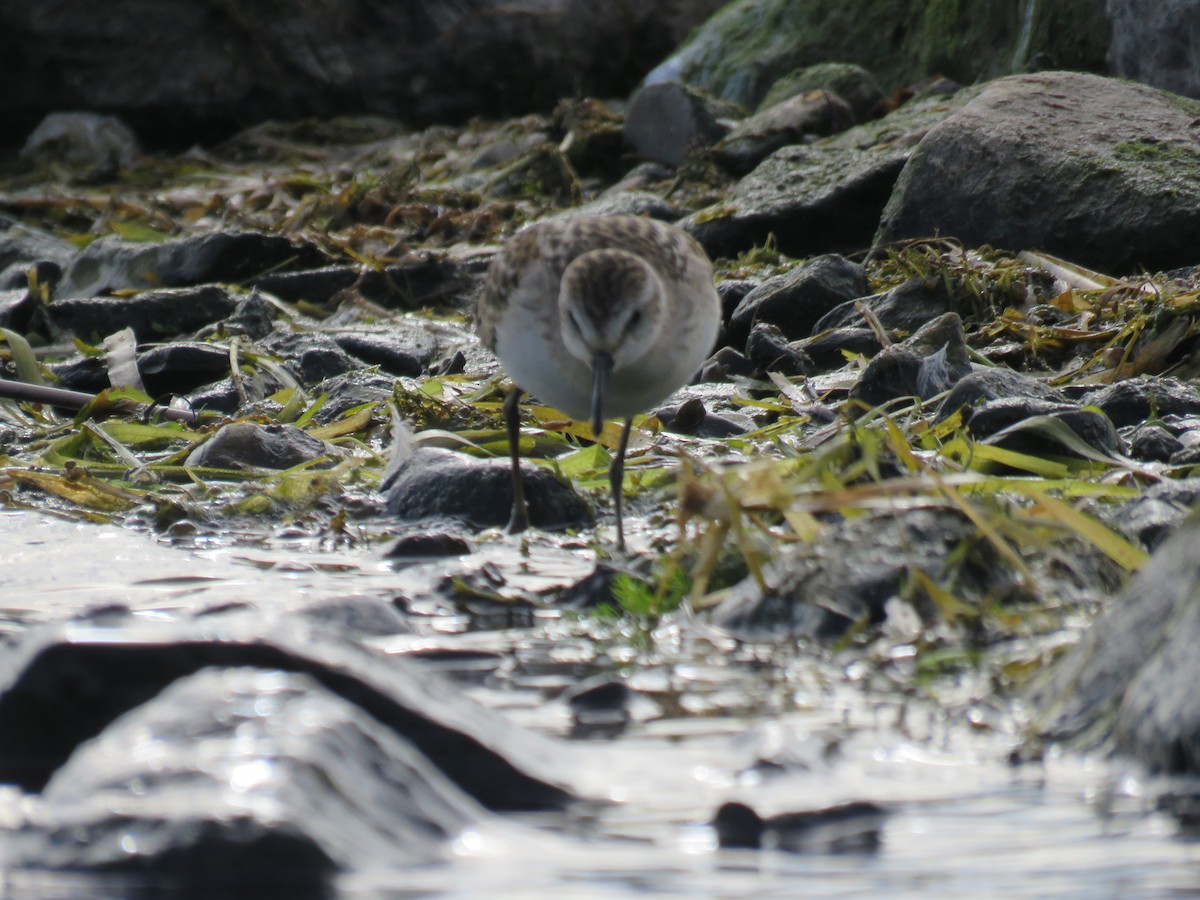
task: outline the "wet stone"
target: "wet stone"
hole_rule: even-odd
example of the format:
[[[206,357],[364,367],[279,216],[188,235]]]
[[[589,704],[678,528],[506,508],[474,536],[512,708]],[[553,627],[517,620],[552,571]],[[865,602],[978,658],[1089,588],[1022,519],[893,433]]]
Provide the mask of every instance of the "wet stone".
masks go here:
[[[263,425],[246,422],[238,422],[223,426],[207,441],[188,455],[185,466],[225,469],[247,469],[258,468],[282,470],[337,453],[331,446],[294,426],[277,424]]]
[[[1177,453],[1184,449],[1182,442],[1167,429],[1159,425],[1146,425],[1137,429],[1128,442],[1130,456],[1135,459],[1148,462],[1167,462]]]
[[[942,421],[961,409],[965,409],[994,400],[1017,398],[1065,402],[1066,398],[1059,392],[1032,377],[1004,368],[978,368],[964,377],[956,384],[939,409],[937,419]]]
[[[821,319],[842,304],[867,295],[870,289],[862,266],[837,255],[829,254],[806,261],[786,274],[770,278],[747,293],[734,310],[728,326],[729,341],[735,345],[744,344],[753,325],[762,322],[776,325],[790,341],[810,336]]]
[[[1075,449],[1060,440],[1052,430],[1042,428],[1040,423],[1029,421],[1041,419],[1064,425],[1089,447],[1102,454],[1113,456],[1124,453],[1123,443],[1109,419],[1102,412],[1065,403],[1038,399],[1013,397],[993,400],[972,408],[964,414],[964,422],[973,437],[1019,452],[1035,455],[1080,455]],[[1021,428],[1022,423],[1029,423],[1029,427]],[[1007,428],[1013,430],[1002,435]]]
[[[1063,741],[1076,748],[1107,747],[1134,758],[1153,772],[1200,774],[1200,696],[1195,689],[1200,680],[1200,656],[1195,652],[1200,633],[1200,523],[1193,518],[1184,522],[1160,547],[1119,596],[1112,599],[1076,646],[1063,658],[1032,699],[1041,719],[1037,728],[1047,740]]]
[[[210,286],[149,291],[130,297],[97,297],[56,299],[48,308],[49,318],[55,327],[71,332],[89,343],[97,343],[105,336],[126,327],[132,328],[140,343],[149,343],[188,333],[224,319],[236,310],[239,298],[222,287]]]
[[[1083,404],[1098,407],[1119,427],[1141,423],[1155,414],[1160,417],[1200,415],[1200,390],[1171,377],[1138,378],[1129,379],[1086,393],[1081,400]]]
[[[746,417],[735,414],[715,414],[707,410],[702,400],[694,396],[678,406],[660,408],[654,411],[654,415],[663,423],[664,428],[674,433],[713,439],[718,439],[745,433],[753,429],[753,421]]]
[[[900,344],[886,347],[873,357],[850,394],[851,400],[859,400],[868,407],[876,407],[896,398],[913,396],[928,400],[950,389],[972,371],[960,317],[955,313],[948,313],[922,326],[920,330]]]
[[[127,241],[113,236],[102,237],[88,245],[71,263],[58,289],[58,296],[65,298],[92,297],[121,290],[142,290],[164,287],[183,287],[214,283],[247,283],[271,270],[317,266],[324,262],[324,255],[314,246],[296,242],[286,237],[252,232],[215,232],[152,243]]]
[[[867,853],[877,851],[882,843],[881,830],[887,815],[886,809],[867,801],[859,801],[818,810],[779,814],[764,818],[751,807],[740,802],[727,802],[718,809],[711,823],[717,834],[719,846],[723,848],[770,849],[792,852],[837,853]]]
[[[316,396],[325,395],[325,401],[313,416],[313,421],[318,424],[328,424],[349,410],[367,404],[383,404],[392,398],[397,383],[392,377],[374,372],[353,371],[332,378],[320,383],[312,389]]]
[[[106,732],[119,717],[153,700],[171,683],[208,668],[254,668],[276,679],[304,675],[398,739],[411,744],[463,790],[490,809],[523,810],[556,808],[568,802],[569,767],[546,739],[523,730],[475,702],[423,666],[400,657],[386,657],[364,648],[342,631],[293,625],[287,618],[253,619],[240,615],[172,625],[124,622],[114,627],[61,626],[31,633],[6,654],[0,677],[0,782],[17,785],[27,792],[41,792],[86,740]],[[191,752],[195,736],[185,731],[186,738],[168,746],[182,753]],[[317,718],[319,732],[335,740],[339,730]]]
[[[382,485],[389,513],[403,520],[457,520],[477,529],[505,525],[510,517],[512,505],[511,464],[505,459],[478,460],[461,454],[434,448],[421,448],[414,452]],[[593,521],[590,506],[569,483],[562,481],[549,469],[523,461],[522,470],[531,524],[540,528],[554,529],[586,525]]]
[[[395,376],[417,377],[424,371],[423,361],[402,336],[396,334],[380,333],[357,333],[343,332],[334,335],[334,340],[341,349],[370,366],[377,366],[383,371]]]
[[[1200,478],[1170,479],[1148,486],[1139,496],[1128,501],[1115,508],[1100,508],[1100,515],[1113,527],[1125,533],[1150,550],[1157,548],[1188,516],[1200,500]]]
[[[175,878],[193,890],[202,885],[214,890],[255,882],[289,886],[305,894],[339,870],[428,863],[441,859],[456,834],[487,815],[410,744],[309,675],[242,668],[208,669],[182,678],[162,693],[110,723],[96,740],[81,745],[46,784],[37,813],[12,838],[7,861],[44,868],[155,874]]]
[[[170,394],[184,394],[219,380],[230,373],[230,355],[227,349],[211,344],[192,342],[178,342],[155,347],[137,356],[138,371],[149,394],[154,398]]]
[[[884,327],[907,334],[913,334],[926,324],[950,311],[951,299],[942,281],[928,283],[920,278],[913,278],[893,289],[862,298],[861,302],[870,310]],[[859,326],[863,324],[863,316],[852,300],[838,305],[818,320],[813,327],[813,333],[835,328]]]
[[[295,334],[274,335],[261,343],[264,348],[280,356],[301,382],[306,385],[313,385],[331,378],[363,368],[362,362],[344,351],[335,339],[327,334],[312,332]]]
[[[791,546],[764,569],[765,589],[751,577],[734,586],[713,614],[717,623],[738,635],[787,634],[825,640],[839,638],[858,623],[878,624],[884,620],[888,601],[899,596],[911,566],[916,566],[936,580],[955,549],[976,537],[976,527],[957,512],[941,509],[923,509],[865,516],[832,526],[817,540]],[[993,565],[992,551],[982,543],[971,545],[970,560],[958,576],[961,590],[969,586],[995,598],[1011,595],[1016,587],[1007,580],[1013,576]]]
[[[846,353],[857,354],[873,358],[883,348],[873,330],[863,327],[842,327],[826,331],[795,343],[796,349],[806,354],[812,361],[817,372],[824,372],[839,369],[846,364]]]
[[[763,373],[776,372],[786,377],[791,377],[811,374],[815,368],[813,361],[806,353],[789,343],[781,330],[776,326],[766,323],[757,323],[753,327],[747,340],[745,354],[747,359]]]

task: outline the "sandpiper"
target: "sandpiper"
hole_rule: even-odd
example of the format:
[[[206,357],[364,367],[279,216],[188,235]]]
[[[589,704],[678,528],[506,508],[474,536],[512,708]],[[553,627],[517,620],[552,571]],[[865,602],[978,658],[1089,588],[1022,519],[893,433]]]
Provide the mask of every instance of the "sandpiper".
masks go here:
[[[690,235],[664,222],[632,216],[576,217],[541,222],[518,233],[491,263],[478,304],[477,329],[484,344],[495,353],[514,384],[504,406],[513,472],[513,509],[508,531],[519,532],[529,525],[519,465],[519,397],[526,391],[575,420],[588,420],[596,437],[607,418],[624,418],[624,425],[609,473],[616,518],[618,547],[623,548],[622,495],[624,459],[634,415],[653,407],[691,379],[712,349],[721,323],[721,304],[713,285],[711,264],[703,249]]]

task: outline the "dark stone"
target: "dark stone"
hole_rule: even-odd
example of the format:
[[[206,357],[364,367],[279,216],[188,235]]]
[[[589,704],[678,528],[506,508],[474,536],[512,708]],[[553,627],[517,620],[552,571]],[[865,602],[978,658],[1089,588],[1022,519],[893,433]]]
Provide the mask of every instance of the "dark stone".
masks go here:
[[[340,332],[333,335],[334,340],[341,349],[367,364],[373,366],[377,366],[383,371],[395,376],[416,377],[424,371],[424,364],[422,360],[412,348],[400,335],[387,333]]]
[[[166,287],[183,287],[213,283],[253,283],[257,277],[281,268],[309,268],[321,264],[326,258],[315,246],[296,242],[286,237],[255,232],[213,232],[154,243],[128,241],[112,236],[99,238],[78,254],[67,269],[56,295],[63,298],[92,297],[121,290],[143,290]]]
[[[788,340],[802,339],[812,334],[817,323],[832,310],[844,303],[866,296],[870,289],[862,266],[836,255],[825,255],[804,262],[786,274],[770,278],[747,293],[736,308],[729,322],[728,331],[730,342],[736,345],[744,344],[754,323],[765,322],[778,326]]]
[[[140,343],[149,343],[191,332],[227,317],[236,309],[239,299],[221,286],[206,286],[145,292],[132,297],[102,297],[57,299],[47,308],[51,322],[57,327],[71,332],[90,343],[97,343],[104,337],[126,327],[132,328]]]
[[[739,635],[787,634],[824,640],[838,639],[853,627],[883,622],[887,601],[899,596],[913,566],[918,567],[936,581],[943,566],[959,564],[954,551],[967,547],[965,566],[957,571],[959,590],[976,589],[995,598],[1013,592],[1012,573],[1000,571],[986,542],[974,543],[978,529],[960,513],[943,509],[915,509],[902,512],[867,515],[832,526],[820,539],[792,545],[768,565],[763,572],[765,587],[749,577],[733,587],[715,611],[715,622]]]
[[[1167,462],[1184,447],[1181,441],[1166,428],[1156,425],[1147,425],[1137,429],[1129,441],[1129,453],[1132,458],[1148,462]]]
[[[398,537],[381,550],[381,555],[390,560],[408,562],[451,556],[463,556],[474,552],[475,548],[471,541],[462,536],[444,531],[430,531],[406,534]]]
[[[563,696],[572,714],[571,738],[615,738],[626,729],[632,718],[630,707],[635,695],[626,682],[606,676],[599,676],[568,688]]]
[[[392,398],[396,383],[392,377],[374,372],[352,371],[321,382],[312,389],[315,395],[325,395],[325,402],[313,416],[313,421],[318,424],[327,424],[335,420],[350,409],[368,404],[383,404]]]
[[[228,414],[233,414],[237,412],[244,398],[238,390],[231,377],[202,386],[181,396],[190,409],[199,411],[206,410]]]
[[[10,329],[20,334],[24,334],[33,314],[37,302],[27,289],[20,288],[11,290],[0,290],[0,327]]]
[[[276,314],[275,308],[264,299],[260,291],[256,289],[239,301],[233,313],[219,324],[220,332],[226,336],[235,335],[246,336],[253,340],[261,340],[273,331]]]
[[[812,361],[817,373],[843,368],[847,361],[846,353],[872,357],[880,352],[882,347],[873,330],[863,327],[845,327],[832,329],[795,343],[795,347],[806,354]]]
[[[943,281],[928,282],[920,278],[913,278],[894,288],[862,299],[862,303],[870,310],[884,327],[906,334],[912,334],[931,321],[951,311],[951,298]],[[813,327],[813,334],[835,328],[861,326],[865,320],[853,299],[840,304],[819,319]]]
[[[506,525],[512,512],[511,464],[505,459],[480,460],[437,448],[421,448],[412,453],[408,459],[387,477],[381,486],[390,513],[403,520],[459,520],[477,529]],[[570,484],[559,479],[551,470],[523,461],[522,469],[531,525],[542,528],[555,529],[591,524],[592,514],[587,503]]]
[[[1083,73],[1050,72],[1008,77],[990,83],[968,105],[928,133],[905,168],[880,222],[877,243],[951,233],[967,246],[990,245],[1013,250],[1037,248],[1117,276],[1195,263],[1196,247],[1190,235],[1200,233],[1200,153],[1195,130],[1200,104],[1140,85]]]
[[[302,332],[294,334],[276,334],[262,342],[262,346],[271,352],[281,356],[303,384],[312,385],[333,377],[362,369],[362,363],[343,350],[332,336],[317,332]]]
[[[154,398],[170,394],[184,394],[219,380],[230,373],[230,358],[229,351],[216,345],[192,342],[177,342],[153,348],[138,356],[138,368],[147,392]]]
[[[95,357],[81,357],[62,363],[51,363],[46,366],[57,379],[57,386],[65,389],[89,393],[98,393],[111,387],[107,369],[102,359]]]
[[[261,425],[248,422],[236,422],[223,426],[203,444],[191,452],[185,462],[186,466],[237,470],[256,468],[282,470],[327,456],[336,451],[324,442],[311,436],[296,426],[279,424]]]
[[[761,372],[776,372],[786,377],[791,377],[811,374],[815,369],[813,361],[806,353],[788,342],[785,335],[777,326],[764,322],[754,324],[746,343],[745,357]]]
[[[764,818],[748,805],[737,802],[727,802],[718,809],[711,823],[717,834],[719,846],[723,848],[774,849],[792,852],[841,853],[864,853],[877,851],[882,841],[881,830],[888,811],[869,801],[857,801],[823,809],[796,813],[786,813]]]
[[[1035,455],[1081,455],[1076,449],[1061,440],[1057,433],[1034,420],[1043,420],[1064,425],[1093,450],[1103,455],[1114,456],[1122,454],[1125,448],[1110,420],[1102,413],[1095,410],[1049,400],[1020,397],[1012,397],[988,401],[964,413],[964,423],[974,438],[1019,452]]]
[[[39,793],[81,744],[107,729],[119,716],[150,701],[172,682],[210,667],[256,669],[305,675],[385,729],[410,742],[467,793],[491,809],[545,809],[565,804],[568,766],[553,753],[553,746],[474,702],[422,666],[398,657],[382,657],[333,632],[288,627],[284,619],[272,621],[267,635],[241,617],[198,622],[193,626],[154,626],[127,622],[114,629],[69,627],[37,631],[6,652],[0,676],[0,781]],[[323,722],[318,732],[334,737],[340,732]]]
[[[754,427],[748,419],[737,421],[742,417],[718,415],[709,412],[700,398],[693,397],[676,407],[666,407],[655,410],[654,414],[662,422],[665,429],[674,433],[713,439],[718,439],[746,433]]]
[[[854,124],[854,115],[848,104],[838,96],[823,90],[814,90],[779,101],[740,122],[712,148],[712,156],[721,166],[738,175],[745,175],[774,152],[786,146],[804,143],[805,138],[828,135],[847,129]]]
[[[378,269],[363,270],[360,266],[338,265],[293,272],[270,273],[254,280],[255,285],[273,295],[292,302],[306,301],[320,305],[331,303],[339,292],[352,289],[368,300],[388,307],[414,310],[436,305],[452,305],[458,296],[472,287],[476,279],[486,268],[488,259],[457,260],[441,254],[431,253],[412,260]]]
[[[702,382],[727,380],[739,377],[751,377],[755,371],[755,366],[740,352],[730,347],[722,347],[703,365],[699,377]]]
[[[690,153],[711,146],[729,130],[720,120],[733,112],[730,108],[701,93],[678,84],[664,83],[641,88],[634,95],[630,103],[624,126],[624,141],[639,159],[655,161],[674,166],[680,166]]]
[[[6,270],[13,266],[33,264],[39,262],[52,262],[61,267],[66,267],[79,251],[75,245],[40,229],[22,224],[13,224],[0,237],[0,270]],[[23,281],[18,287],[26,287]]]
[[[901,397],[916,397],[922,400],[928,400],[950,389],[972,371],[960,317],[955,313],[949,313],[931,321],[902,343],[884,348],[870,362],[850,394],[850,400],[859,400],[869,409]]]
[[[250,886],[323,897],[322,884],[337,872],[390,865],[418,865],[440,861],[449,842],[484,813],[408,742],[308,675],[244,669],[211,669],[184,677],[110,725],[96,740],[82,745],[46,785],[37,816],[11,837],[9,865],[160,876],[194,891],[243,894]]]
[[[1188,0],[1126,0],[1105,6],[1112,25],[1112,38],[1108,53],[1108,59],[1114,74],[1190,97],[1200,97],[1200,75],[1194,53],[1196,35],[1200,32],[1200,8]]]
[[[1200,774],[1200,696],[1195,689],[1200,680],[1200,656],[1196,652],[1200,629],[1200,522],[1192,516],[1161,546],[1120,595],[1111,599],[1078,644],[1063,659],[1032,697],[1041,718],[1038,729],[1047,740],[1064,741],[1080,748],[1107,746],[1132,756],[1153,772]]]
[[[1031,377],[1008,369],[996,367],[977,369],[964,377],[956,384],[939,408],[937,420],[942,421],[961,409],[967,409],[989,402],[1003,399],[1020,398],[1058,402],[1065,402],[1066,398],[1058,391]]]
[[[1099,407],[1118,428],[1143,423],[1153,415],[1160,417],[1175,416],[1200,416],[1200,391],[1189,385],[1168,377],[1140,377],[1123,381],[1087,393],[1081,399],[1081,404]]]
[[[1101,514],[1109,524],[1138,541],[1149,550],[1154,550],[1175,531],[1178,526],[1185,521],[1193,509],[1200,501],[1200,478],[1168,479],[1148,487],[1137,497],[1115,507],[1101,507]]]
[[[605,562],[598,562],[592,572],[569,587],[561,594],[560,605],[568,609],[578,609],[582,610],[595,609],[604,605],[617,606],[612,590],[613,581],[620,575],[627,574],[626,570]]]

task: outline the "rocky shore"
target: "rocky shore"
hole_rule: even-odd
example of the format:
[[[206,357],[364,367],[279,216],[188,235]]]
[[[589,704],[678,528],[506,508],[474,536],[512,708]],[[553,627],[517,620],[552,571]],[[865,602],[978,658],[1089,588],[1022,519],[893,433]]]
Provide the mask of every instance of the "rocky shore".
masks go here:
[[[5,626],[0,667],[0,777],[37,807],[10,828],[0,866],[199,875],[232,853],[239,875],[312,881],[377,863],[420,865],[443,859],[454,836],[498,813],[535,810],[551,815],[606,799],[573,766],[577,748],[517,726],[417,660],[377,653],[371,639],[420,629],[423,607],[536,630],[535,613],[573,608],[585,623],[621,621],[636,649],[666,621],[732,642],[877,661],[882,648],[904,647],[917,661],[900,682],[984,671],[990,702],[1030,704],[1018,758],[1037,759],[1049,746],[1120,751],[1155,773],[1200,771],[1200,710],[1194,699],[1195,565],[1200,353],[1200,101],[1117,78],[1075,71],[1027,71],[964,87],[941,76],[889,94],[864,67],[843,61],[756,74],[752,89],[694,75],[723,12],[627,97],[561,100],[551,112],[422,127],[370,116],[262,124],[182,154],[143,149],[121,120],[92,113],[59,114],[31,133],[0,194],[0,507],[126,525],[168,542],[264,540],[286,529],[366,550],[398,572],[392,602],[363,598],[297,624],[261,596],[231,608],[194,608],[150,625],[120,606],[67,616],[35,614]],[[510,503],[499,366],[472,335],[472,306],[489,259],[519,228],[551,216],[648,215],[684,227],[714,259],[725,316],[719,342],[693,383],[637,421],[626,476],[630,557],[614,559],[606,468],[616,440],[530,401],[522,410],[533,531],[522,538],[502,534]],[[623,733],[640,693],[599,663],[600,678],[565,697],[582,735]],[[238,798],[224,791],[234,772],[254,759],[287,770]],[[533,551],[574,561],[535,590],[520,586]],[[697,22],[715,4],[658,4],[650,15]],[[62,396],[17,394],[8,382],[85,394],[73,409]],[[1185,821],[1193,794],[1174,788],[1161,802]],[[846,797],[871,813],[870,846],[886,811],[870,797]],[[851,807],[831,805],[802,826],[841,822]],[[388,796],[386,816],[363,815],[370,794]],[[177,750],[169,765],[153,757],[155,744]],[[780,834],[791,820],[753,816]]]

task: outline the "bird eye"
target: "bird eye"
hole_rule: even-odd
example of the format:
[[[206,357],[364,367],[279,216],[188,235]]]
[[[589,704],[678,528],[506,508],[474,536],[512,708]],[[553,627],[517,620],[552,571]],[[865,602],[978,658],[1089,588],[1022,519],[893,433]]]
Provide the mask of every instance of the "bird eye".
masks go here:
[[[627,329],[631,329],[637,327],[640,323],[643,317],[641,309],[633,311],[628,320]]]

